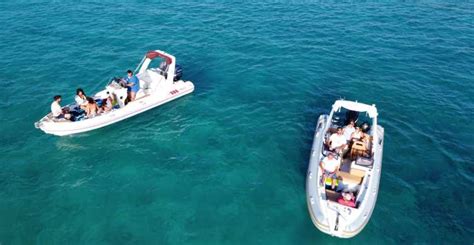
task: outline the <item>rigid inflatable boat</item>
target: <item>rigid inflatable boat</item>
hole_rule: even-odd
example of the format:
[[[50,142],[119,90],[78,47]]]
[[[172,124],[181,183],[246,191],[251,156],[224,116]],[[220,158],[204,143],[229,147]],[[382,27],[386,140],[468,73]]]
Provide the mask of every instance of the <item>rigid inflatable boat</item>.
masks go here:
[[[349,238],[358,234],[368,223],[375,206],[378,192],[381,173],[384,135],[384,128],[377,124],[377,118],[378,114],[375,105],[369,105],[351,101],[337,100],[333,105],[329,115],[321,115],[318,120],[311,152],[309,167],[307,173],[306,187],[307,203],[310,216],[315,226],[324,233],[341,238]],[[345,151],[334,152],[329,145],[331,136],[340,127],[344,128],[350,121],[363,130],[365,142],[352,138],[347,140]],[[331,159],[336,158],[338,164],[335,173],[336,177],[326,178],[320,165],[329,154]],[[336,185],[332,184],[333,179]]]
[[[135,70],[136,75],[139,80],[140,88],[136,95],[136,99],[126,104],[127,93],[127,89],[119,79],[113,79],[106,85],[105,89],[96,93],[93,98],[97,101],[113,96],[116,102],[112,110],[102,113],[90,118],[83,117],[79,120],[74,121],[54,118],[51,112],[35,123],[35,127],[40,129],[46,133],[61,136],[75,134],[89,131],[109,125],[136,115],[193,92],[194,86],[192,82],[181,80],[181,67],[177,66],[175,57],[165,52],[157,50],[147,52],[147,53]],[[64,107],[62,107],[70,111],[78,110],[78,104],[71,104]],[[159,67],[151,67],[151,62],[158,58]]]

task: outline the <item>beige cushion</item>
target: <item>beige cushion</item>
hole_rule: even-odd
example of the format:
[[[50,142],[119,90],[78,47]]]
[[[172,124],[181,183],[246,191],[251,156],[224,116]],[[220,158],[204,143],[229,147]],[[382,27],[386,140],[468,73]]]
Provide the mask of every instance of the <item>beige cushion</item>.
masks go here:
[[[365,171],[363,170],[352,168],[351,167],[350,173],[351,175],[356,176],[361,178],[365,176]]]
[[[339,175],[342,179],[342,182],[345,184],[352,184],[359,185],[361,183],[362,179],[361,177],[344,172],[339,172],[338,176]]]

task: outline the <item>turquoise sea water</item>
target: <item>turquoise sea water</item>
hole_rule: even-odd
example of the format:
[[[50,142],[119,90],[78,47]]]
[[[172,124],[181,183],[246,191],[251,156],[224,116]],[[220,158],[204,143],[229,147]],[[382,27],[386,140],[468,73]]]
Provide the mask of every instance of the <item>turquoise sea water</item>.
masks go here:
[[[470,3],[315,3],[304,1],[250,3],[200,3],[180,1],[160,3],[13,3],[0,2],[0,83],[2,89],[0,105],[0,244],[267,244],[384,243],[388,244],[433,243],[472,244],[474,240],[474,187],[474,123],[474,5]],[[328,112],[333,100],[344,98],[376,104],[385,133],[383,171],[378,201],[370,222],[357,237],[346,241],[330,237],[316,230],[308,215],[305,197],[305,177],[315,124],[319,114]],[[107,79],[135,66],[149,49],[163,49],[175,55],[184,69],[184,78],[195,83],[196,91],[191,95],[120,123],[88,133],[67,137],[49,136],[34,128],[33,123],[47,113],[53,95],[62,94],[65,101],[72,101],[75,88],[80,87],[91,93],[102,87]]]

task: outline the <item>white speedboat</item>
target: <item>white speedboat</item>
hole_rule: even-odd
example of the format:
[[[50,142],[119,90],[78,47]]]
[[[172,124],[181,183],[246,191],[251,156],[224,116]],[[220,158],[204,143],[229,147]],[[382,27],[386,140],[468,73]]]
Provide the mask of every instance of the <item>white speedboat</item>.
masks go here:
[[[139,80],[140,88],[136,95],[136,100],[125,104],[127,93],[127,89],[120,81],[120,79],[114,79],[106,86],[104,90],[97,92],[93,97],[97,102],[112,95],[116,100],[116,104],[111,111],[101,113],[93,117],[74,121],[53,118],[52,113],[46,114],[42,119],[35,123],[35,127],[40,129],[46,133],[61,136],[75,134],[90,131],[96,129],[115,123],[161,105],[190,93],[194,90],[193,82],[181,80],[181,68],[177,66],[175,57],[165,52],[157,50],[147,52],[135,71]],[[69,110],[75,110],[79,107],[75,104],[65,106]],[[152,67],[151,62],[155,63],[155,58],[158,62],[158,67]]]
[[[378,114],[375,105],[369,105],[351,101],[337,100],[333,105],[329,115],[321,115],[318,120],[311,152],[309,167],[307,173],[306,188],[307,202],[309,213],[314,224],[318,229],[330,235],[342,238],[349,238],[358,234],[368,222],[375,207],[380,181],[383,150],[384,128],[377,124],[377,118]],[[330,135],[339,127],[344,127],[349,121],[353,121],[365,131],[365,142],[356,139],[348,141],[346,151],[335,153],[331,151],[328,143]],[[336,172],[337,177],[336,186],[332,185],[331,180],[323,177],[323,171],[320,166],[320,162],[331,153],[337,160],[340,166]]]

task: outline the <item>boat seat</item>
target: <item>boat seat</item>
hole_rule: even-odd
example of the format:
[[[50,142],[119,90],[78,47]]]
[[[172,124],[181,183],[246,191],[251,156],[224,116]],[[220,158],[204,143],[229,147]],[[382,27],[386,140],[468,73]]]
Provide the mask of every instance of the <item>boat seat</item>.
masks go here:
[[[352,176],[356,176],[362,178],[365,176],[365,171],[360,169],[354,168],[352,168],[350,169],[350,173]]]
[[[342,178],[342,182],[345,184],[358,185],[360,185],[362,181],[362,177],[350,174],[351,173],[344,172],[340,172],[339,171],[338,176]]]
[[[335,191],[331,190],[326,190],[325,195],[326,193],[326,200],[331,200],[329,201],[337,202],[338,198],[342,195],[341,194]]]

